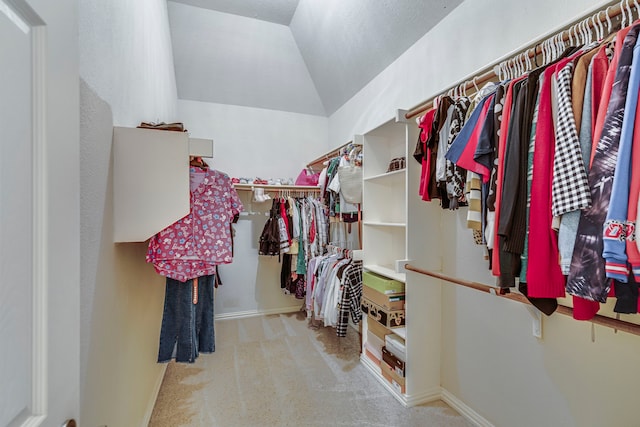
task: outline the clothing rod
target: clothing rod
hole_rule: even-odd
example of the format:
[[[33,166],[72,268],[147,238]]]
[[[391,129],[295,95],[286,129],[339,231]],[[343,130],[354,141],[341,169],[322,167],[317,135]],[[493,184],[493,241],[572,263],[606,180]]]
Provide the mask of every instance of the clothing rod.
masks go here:
[[[446,275],[433,271],[418,268],[409,264],[405,264],[405,269],[452,283],[484,292],[493,294],[497,296],[530,305],[532,305],[524,295],[517,293],[500,294],[500,288],[495,287]],[[640,336],[640,325],[600,315],[595,315],[595,317],[589,321],[595,324],[608,327],[617,330]],[[573,309],[566,306],[558,305],[556,312],[568,316],[573,317]]]
[[[547,40],[562,34],[562,40],[565,41],[569,40],[569,31],[576,25],[584,21],[591,16],[595,16],[598,23],[606,23],[606,17],[615,18],[621,15],[623,7],[621,2],[615,2],[592,11],[560,29],[539,38],[525,47],[504,57],[490,65],[485,67],[470,75],[432,97],[409,110],[405,115],[405,119],[411,119],[421,114],[430,110],[433,106],[433,101],[440,96],[454,89],[459,88],[464,91],[475,89],[488,82],[499,78],[494,69],[503,62],[514,60],[524,54],[533,59],[542,53],[542,43]],[[594,22],[590,19],[585,23],[590,30],[595,26]],[[604,12],[604,16],[600,16]]]
[[[339,155],[343,149],[350,145],[360,145],[358,144],[354,144],[352,140],[335,149],[317,158],[311,162],[307,164],[307,167],[313,169],[313,167],[325,161],[335,157]]]

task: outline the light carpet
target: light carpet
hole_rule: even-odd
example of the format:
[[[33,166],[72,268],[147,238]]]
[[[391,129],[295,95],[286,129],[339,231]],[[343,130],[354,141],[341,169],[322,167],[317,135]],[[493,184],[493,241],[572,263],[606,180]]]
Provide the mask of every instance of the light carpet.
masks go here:
[[[337,337],[333,328],[317,327],[306,319],[303,312],[216,321],[216,352],[211,354],[201,354],[194,364],[169,363],[149,425],[155,427],[197,426],[202,427],[278,427],[364,426],[467,427],[472,425],[447,405],[440,401],[408,408],[399,403],[366,369],[359,360],[359,336],[356,330],[349,328],[345,339]]]

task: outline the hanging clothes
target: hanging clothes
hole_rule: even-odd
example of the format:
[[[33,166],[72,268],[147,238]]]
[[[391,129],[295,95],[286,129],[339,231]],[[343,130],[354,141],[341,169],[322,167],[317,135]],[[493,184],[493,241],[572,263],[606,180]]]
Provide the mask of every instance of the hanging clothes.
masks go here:
[[[592,207],[582,211],[578,229],[578,233],[567,284],[567,291],[572,294],[598,302],[605,302],[611,285],[610,281],[606,277],[604,260],[602,256],[603,244],[602,228],[605,221],[611,194],[612,184],[619,147],[621,126],[623,120],[633,52],[640,26],[635,23],[628,32],[620,49],[619,62],[616,70],[614,82],[606,117],[593,158],[589,175],[589,185],[591,189]]]
[[[218,265],[233,262],[232,222],[244,208],[227,174],[216,170],[191,167],[190,172],[190,213],[155,235],[150,240],[146,257],[147,262],[152,263],[159,274],[166,276],[165,297],[159,344],[158,362],[163,363],[174,359],[178,362],[193,363],[201,352],[210,353],[215,351],[214,308],[214,290]]]
[[[173,359],[177,362],[184,363],[194,363],[200,353],[211,353],[215,351],[214,304],[214,275],[207,275],[195,279],[191,279],[184,282],[170,278],[166,280],[164,305],[159,342],[157,363],[165,363]],[[197,289],[193,285],[193,281],[197,279]]]
[[[198,277],[214,274],[216,265],[230,263],[233,259],[233,249],[231,225],[235,218],[244,208],[227,174],[213,169],[204,170],[191,167],[190,172],[190,211],[187,215],[158,233],[150,239],[146,256],[146,261],[153,264],[156,271],[161,275],[183,282]]]
[[[307,296],[305,304],[309,318],[321,321],[325,327],[335,327],[337,336],[342,337],[346,336],[347,327],[350,315],[355,324],[359,323],[361,316],[360,300],[362,295],[362,260],[355,261],[345,255],[343,249],[336,252],[332,252],[312,258],[309,263],[306,278],[307,288],[306,292]]]
[[[361,301],[363,286],[362,274],[363,270],[363,262],[354,260],[347,266],[342,275],[342,289],[339,307],[339,314],[336,326],[336,333],[338,337],[346,337],[349,318],[350,316],[354,324],[359,324],[362,317],[361,306]]]

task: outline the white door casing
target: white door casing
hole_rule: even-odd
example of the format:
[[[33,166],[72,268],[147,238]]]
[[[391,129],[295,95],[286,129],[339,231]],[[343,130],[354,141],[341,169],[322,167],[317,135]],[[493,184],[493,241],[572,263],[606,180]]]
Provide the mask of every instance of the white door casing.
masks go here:
[[[0,121],[0,274],[0,426],[60,426],[78,413],[79,368],[77,359],[79,332],[69,327],[77,316],[58,315],[57,310],[77,312],[78,302],[71,298],[61,307],[56,297],[77,294],[79,283],[74,278],[77,272],[70,271],[68,282],[51,272],[50,265],[62,259],[51,252],[50,229],[64,226],[64,221],[58,223],[59,214],[52,209],[56,188],[51,188],[52,179],[57,173],[47,150],[56,150],[61,135],[57,126],[49,121],[71,117],[70,123],[77,122],[78,111],[56,112],[51,110],[58,104],[55,90],[50,90],[51,84],[67,78],[55,76],[59,66],[50,58],[62,49],[59,42],[51,43],[50,34],[59,35],[42,14],[42,1],[0,0]],[[65,346],[68,353],[59,350],[58,345]],[[72,218],[74,206],[67,206]],[[79,236],[70,232],[69,240]]]

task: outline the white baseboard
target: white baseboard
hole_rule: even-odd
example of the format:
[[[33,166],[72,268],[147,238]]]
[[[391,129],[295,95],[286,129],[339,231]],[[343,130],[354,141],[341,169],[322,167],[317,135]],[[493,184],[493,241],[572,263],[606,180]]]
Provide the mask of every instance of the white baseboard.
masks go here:
[[[410,407],[418,405],[436,401],[441,399],[441,388],[437,387],[419,394],[413,395],[406,395],[407,406]]]
[[[469,421],[478,427],[495,427],[492,423],[483,417],[463,402],[457,397],[445,389],[442,389],[441,394],[441,399],[450,406],[458,412]]]
[[[300,311],[300,305],[296,306],[264,310],[251,310],[238,312],[219,314],[215,315],[215,320],[224,320],[246,318],[264,315],[281,314],[291,313],[295,312]]]
[[[463,402],[457,397],[442,387],[437,387],[417,395],[410,395],[402,394],[395,390],[387,380],[383,377],[379,367],[377,367],[372,360],[363,353],[360,358],[362,363],[368,371],[370,371],[373,375],[390,393],[394,397],[405,407],[410,407],[439,400],[443,401],[474,425],[478,427],[495,427],[491,422],[487,420]]]
[[[167,364],[163,363],[161,366],[161,373],[158,377],[155,384],[148,403],[141,427],[147,427],[150,421],[155,405],[167,368]]]

